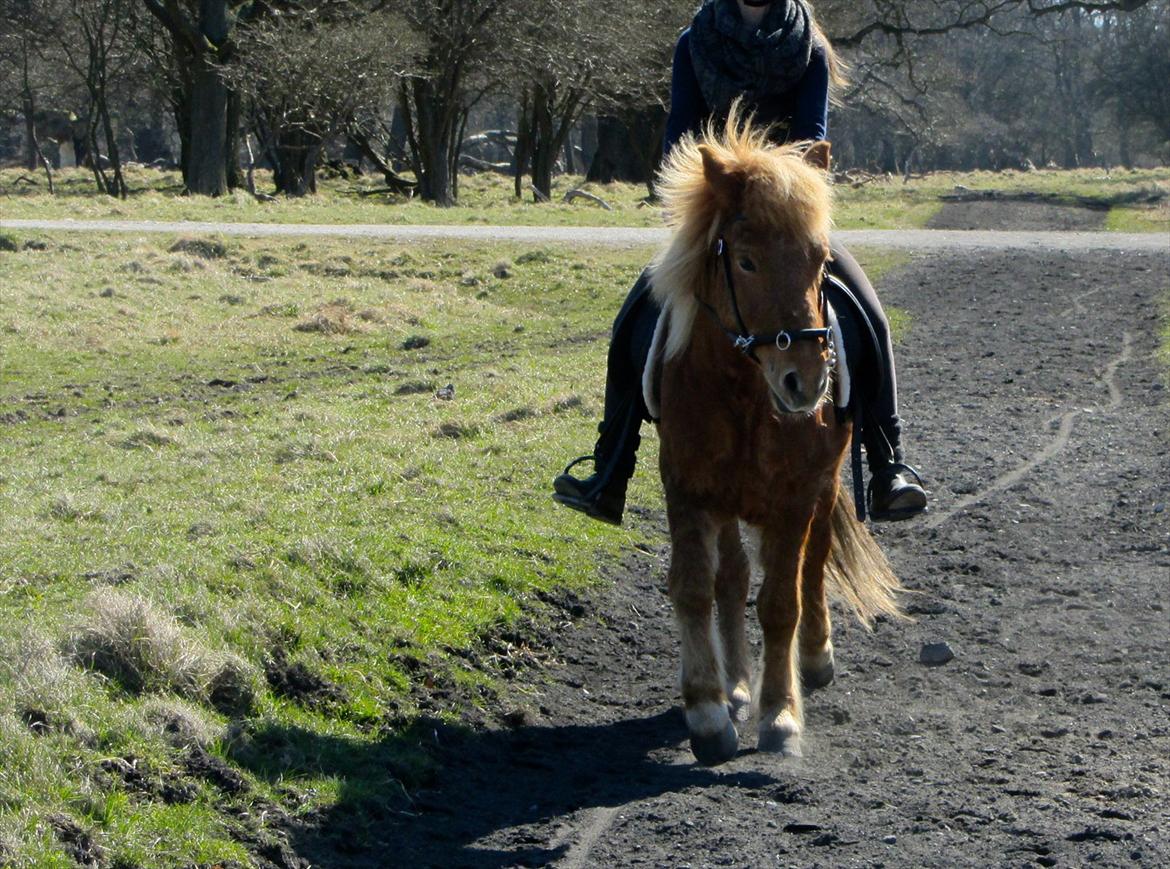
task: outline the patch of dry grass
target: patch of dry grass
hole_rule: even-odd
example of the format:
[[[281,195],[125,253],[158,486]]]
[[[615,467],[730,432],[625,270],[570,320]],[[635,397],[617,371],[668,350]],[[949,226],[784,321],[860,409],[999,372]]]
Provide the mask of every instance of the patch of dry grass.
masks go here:
[[[346,335],[361,331],[360,325],[356,322],[352,304],[347,299],[339,299],[320,306],[316,311],[296,324],[293,329],[298,332],[334,335]]]
[[[76,625],[65,643],[66,652],[78,664],[101,673],[132,693],[172,691],[188,699],[210,703],[224,712],[246,711],[254,699],[257,682],[256,670],[237,656],[209,649],[183,629],[175,619],[144,599],[110,588],[96,590],[87,600],[83,619]]]

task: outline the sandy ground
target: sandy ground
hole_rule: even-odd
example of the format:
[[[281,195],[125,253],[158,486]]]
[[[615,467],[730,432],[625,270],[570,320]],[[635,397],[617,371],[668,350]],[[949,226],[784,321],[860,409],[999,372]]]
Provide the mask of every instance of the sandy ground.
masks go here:
[[[749,727],[738,758],[713,770],[693,764],[676,689],[677,646],[664,586],[666,548],[634,553],[592,600],[565,603],[564,624],[544,640],[555,661],[514,687],[496,724],[466,735],[437,725],[433,735],[445,768],[437,783],[385,829],[385,839],[329,856],[329,865],[376,865],[387,847],[401,866],[989,866],[1170,865],[1170,675],[1166,605],[1170,574],[1170,411],[1154,355],[1159,315],[1153,300],[1167,289],[1170,254],[964,253],[920,258],[885,280],[882,297],[912,313],[913,327],[900,349],[901,394],[911,453],[931,489],[931,512],[924,520],[879,528],[879,537],[908,588],[911,623],[881,622],[871,635],[837,618],[838,681],[807,699],[805,757],[785,760],[755,753]],[[918,662],[923,642],[949,642],[957,657],[931,669]],[[636,518],[663,528],[663,517],[643,513]]]

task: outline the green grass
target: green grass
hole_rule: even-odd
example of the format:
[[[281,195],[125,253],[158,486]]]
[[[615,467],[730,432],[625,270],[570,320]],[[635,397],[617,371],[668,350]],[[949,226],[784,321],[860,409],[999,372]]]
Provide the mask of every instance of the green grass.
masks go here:
[[[9,233],[0,255],[0,662],[0,765],[0,864],[74,866],[68,847],[100,848],[105,866],[242,864],[271,831],[247,819],[330,811],[346,820],[331,834],[350,837],[408,804],[407,791],[426,779],[432,763],[415,732],[422,714],[449,715],[491,705],[512,652],[483,654],[484,638],[543,613],[540,594],[598,583],[598,566],[647,536],[646,526],[613,529],[552,506],[547,484],[567,459],[590,448],[600,407],[607,326],[649,252],[278,240],[191,241],[164,237],[88,236],[80,241]],[[632,503],[661,507],[656,475],[640,473],[630,493]],[[860,253],[874,276],[903,259]],[[290,692],[281,676],[293,669],[307,689]],[[654,468],[656,443],[647,437],[641,467]],[[439,712],[423,707],[442,689]],[[452,400],[435,395],[453,383]]]
[[[620,184],[602,185],[584,184],[580,175],[555,178],[552,203],[533,204],[530,194],[521,200],[514,199],[511,179],[491,173],[461,178],[459,206],[445,209],[369,191],[380,186],[377,178],[322,180],[318,195],[261,203],[241,191],[218,199],[182,196],[179,173],[136,168],[128,173],[132,194],[125,203],[95,194],[91,173],[81,168],[58,172],[58,196],[47,195],[44,176],[11,169],[0,171],[0,214],[7,218],[135,219],[297,223],[355,223],[644,226],[661,226],[660,208],[645,203],[646,189],[643,185]],[[842,228],[922,228],[943,205],[939,197],[960,185],[968,188],[1040,193],[1070,199],[1083,195],[1106,201],[1137,191],[1170,188],[1170,169],[1149,170],[1056,170],[955,173],[940,172],[910,179],[880,178],[855,186],[842,183],[837,186],[837,225]],[[1105,228],[1120,231],[1167,231],[1170,227],[1170,205],[1164,200],[1160,206],[1120,205],[1110,209]],[[561,201],[566,190],[579,186],[603,198],[614,208],[611,212],[580,200],[570,205]],[[270,181],[260,172],[259,189],[270,189]]]

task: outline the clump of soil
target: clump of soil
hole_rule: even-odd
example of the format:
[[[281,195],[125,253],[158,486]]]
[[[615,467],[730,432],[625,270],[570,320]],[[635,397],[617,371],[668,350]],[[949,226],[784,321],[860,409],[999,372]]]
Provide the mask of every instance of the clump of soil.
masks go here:
[[[412,381],[402,384],[395,389],[394,395],[411,395],[427,393],[428,394],[433,392],[435,388],[433,383],[418,381]]]
[[[88,831],[72,818],[63,814],[53,814],[47,820],[54,833],[66,852],[79,866],[100,868],[106,866],[105,851]]]
[[[265,666],[265,674],[268,684],[277,695],[285,697],[309,708],[319,709],[346,702],[348,696],[342,687],[311,670],[303,663],[289,661],[283,649],[277,648]]]
[[[448,422],[442,424],[432,432],[432,436],[436,438],[444,438],[456,440],[470,438],[476,436],[480,431],[479,427],[473,424],[452,422]]]
[[[124,449],[150,449],[159,447],[176,445],[177,441],[171,436],[163,432],[147,429],[133,433],[118,445]]]
[[[227,256],[226,246],[219,240],[199,238],[185,238],[178,241],[168,249],[173,253],[181,253],[207,260],[221,259]]]
[[[410,335],[402,343],[402,349],[407,350],[413,350],[427,347],[431,342],[427,336],[419,335]]]
[[[250,788],[245,778],[225,761],[211,754],[201,746],[192,745],[183,759],[183,766],[189,775],[207,781],[225,793],[232,796],[247,792]]]

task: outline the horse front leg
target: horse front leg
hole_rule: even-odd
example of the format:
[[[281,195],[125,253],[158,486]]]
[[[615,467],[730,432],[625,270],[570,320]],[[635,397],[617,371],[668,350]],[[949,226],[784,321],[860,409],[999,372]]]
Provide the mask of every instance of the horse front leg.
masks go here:
[[[825,687],[833,681],[835,672],[831,620],[825,593],[825,570],[832,546],[832,513],[836,498],[836,486],[819,501],[806,543],[801,570],[801,614],[799,636],[800,675],[803,688],[810,691]]]
[[[789,510],[776,517],[776,521],[765,529],[761,544],[761,558],[764,568],[764,578],[757,605],[764,636],[763,668],[759,698],[759,750],[793,756],[800,756],[800,739],[803,723],[800,681],[796,672],[795,640],[801,614],[800,573],[802,555],[812,518],[812,510],[804,512]]]
[[[671,505],[668,494],[668,514],[672,543],[671,563],[668,574],[669,591],[680,632],[682,665],[681,684],[686,718],[693,754],[702,765],[715,765],[730,759],[737,751],[738,735],[729,715],[719,659],[712,637],[712,613],[714,601],[717,525],[705,511]]]
[[[745,614],[750,582],[750,565],[742,543],[738,521],[732,520],[721,526],[718,535],[718,566],[715,583],[718,626],[722,649],[724,682],[732,717],[736,722],[746,721],[751,712],[750,661],[745,629]]]

